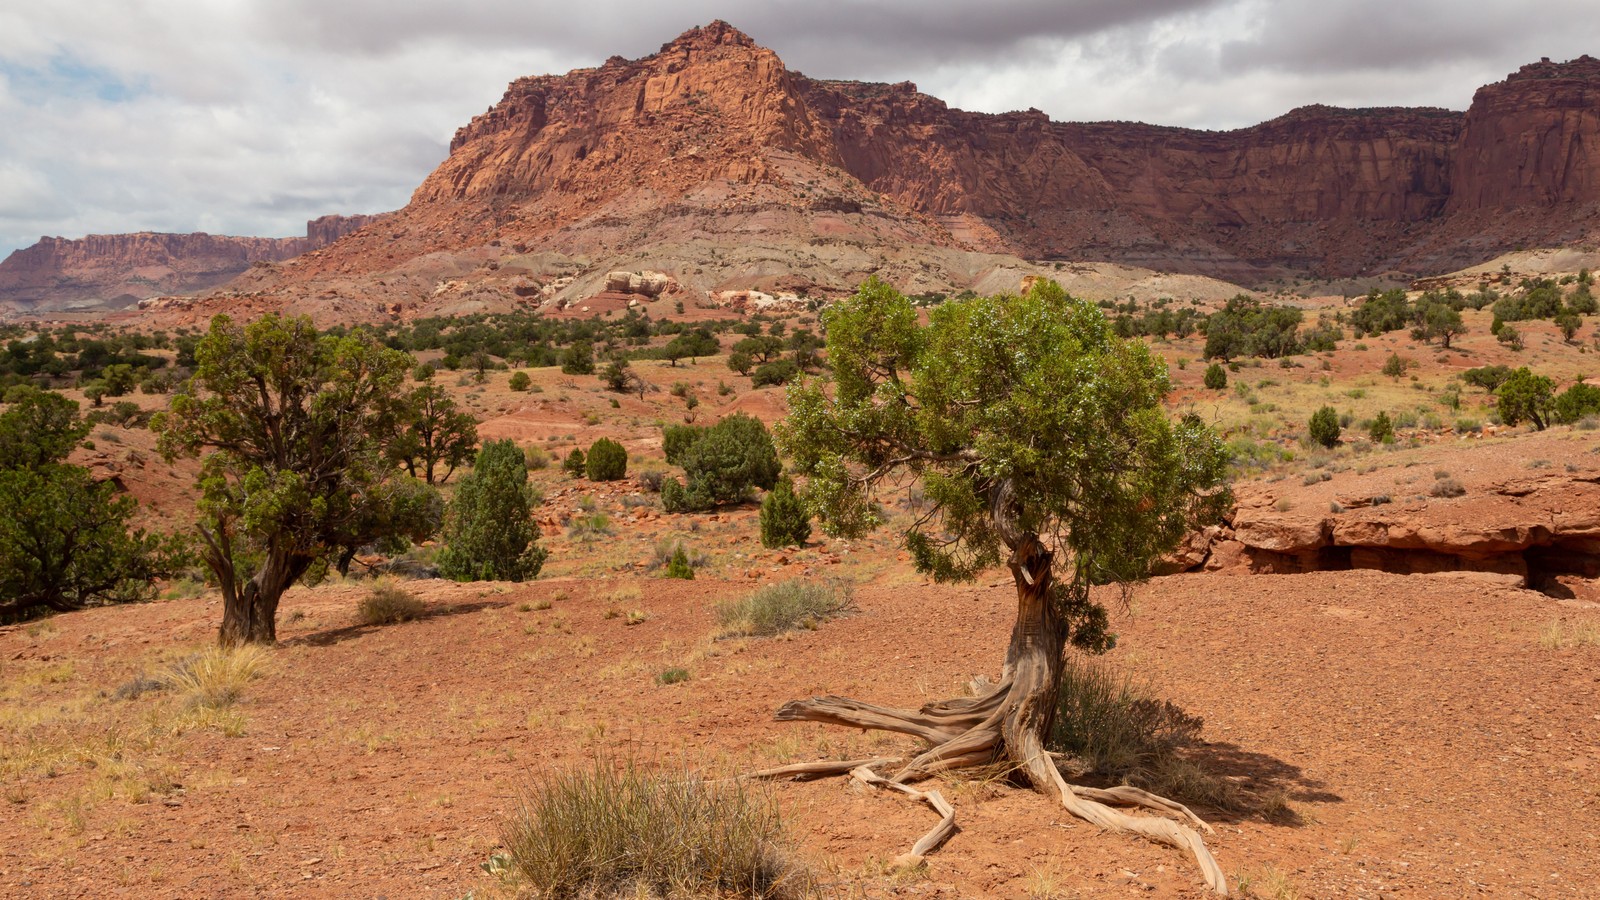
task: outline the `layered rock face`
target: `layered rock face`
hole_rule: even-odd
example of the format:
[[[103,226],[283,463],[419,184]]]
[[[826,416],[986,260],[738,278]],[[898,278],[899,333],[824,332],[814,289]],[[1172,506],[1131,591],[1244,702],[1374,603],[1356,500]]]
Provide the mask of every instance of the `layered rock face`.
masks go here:
[[[1058,123],[1036,111],[993,115],[957,111],[908,84],[887,85],[813,80],[787,70],[777,56],[727,24],[717,22],[688,32],[649,58],[514,82],[500,102],[456,133],[449,158],[422,184],[386,234],[370,233],[302,265],[304,277],[379,271],[419,254],[494,242],[573,254],[620,253],[694,237],[717,241],[756,239],[801,247],[827,241],[922,244],[1038,259],[1100,260],[1256,282],[1286,274],[1334,277],[1470,265],[1516,245],[1584,239],[1600,233],[1594,212],[1600,196],[1600,62],[1587,57],[1565,64],[1539,63],[1479,92],[1471,110],[1303,108],[1252,128],[1213,132],[1125,123]]]
[[[348,216],[329,215],[307,222],[307,237],[281,239],[193,234],[140,233],[90,236],[73,240],[48,236],[0,261],[0,299],[30,310],[56,310],[74,307],[121,307],[151,296],[207,289],[232,279],[255,263],[281,261],[324,246],[378,218],[366,215]]]

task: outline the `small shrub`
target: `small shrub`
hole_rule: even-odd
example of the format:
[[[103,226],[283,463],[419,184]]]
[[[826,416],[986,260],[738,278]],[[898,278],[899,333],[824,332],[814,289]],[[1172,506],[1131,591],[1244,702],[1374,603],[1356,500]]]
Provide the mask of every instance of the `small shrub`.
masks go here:
[[[1208,389],[1215,390],[1224,390],[1227,386],[1227,373],[1219,363],[1211,363],[1206,370],[1203,377],[1204,386]]]
[[[521,392],[527,391],[532,381],[526,372],[519,371],[512,374],[509,380],[509,388],[514,391]]]
[[[706,780],[692,772],[652,773],[633,763],[599,758],[585,768],[568,769],[541,778],[528,788],[514,813],[501,824],[501,838],[512,864],[540,897],[740,896],[779,899],[807,896],[812,890],[809,876],[789,860],[779,811],[769,795],[740,780]]]
[[[802,373],[797,363],[789,358],[777,360],[758,366],[752,374],[752,385],[757,388],[772,385],[783,385],[796,378]]]
[[[1069,656],[1063,663],[1055,727],[1050,740],[1051,747],[1076,757],[1088,771],[1115,778],[1151,772],[1159,758],[1172,755],[1178,748],[1197,739],[1204,723],[1169,701],[1157,701],[1128,675],[1120,675],[1104,664]]]
[[[583,477],[586,470],[585,453],[580,449],[574,448],[562,463],[563,470],[575,478]]]
[[[668,562],[664,573],[666,577],[689,580],[694,578],[694,571],[683,546],[679,545]]]
[[[219,710],[231,706],[241,698],[247,685],[264,674],[269,660],[269,651],[257,644],[247,644],[229,649],[211,647],[179,662],[158,674],[157,679],[183,697],[187,707]]]
[[[1435,481],[1429,491],[1429,495],[1436,498],[1452,498],[1462,496],[1467,492],[1465,487],[1457,480],[1452,478],[1442,478]]]
[[[360,603],[357,616],[362,624],[371,626],[393,624],[419,618],[426,609],[425,604],[409,591],[396,585],[386,584],[375,587]]]
[[[1389,444],[1395,441],[1394,426],[1386,411],[1380,411],[1369,426],[1369,436],[1374,443]]]
[[[1338,445],[1341,428],[1337,413],[1331,406],[1324,406],[1317,410],[1310,419],[1308,430],[1308,434],[1312,442],[1330,448]]]
[[[689,673],[685,668],[673,667],[664,670],[655,677],[656,682],[661,685],[668,685],[680,683],[688,681],[690,677]]]
[[[766,495],[761,504],[759,519],[761,541],[764,547],[771,548],[803,545],[811,533],[809,513],[800,499],[795,493],[791,482],[786,479],[781,481]]]
[[[625,477],[627,465],[627,452],[621,444],[608,438],[600,438],[592,444],[585,458],[585,470],[590,481],[600,482],[620,480]]]
[[[529,446],[524,449],[524,459],[526,468],[531,471],[547,469],[551,462],[551,454],[541,447]]]
[[[762,587],[745,599],[718,604],[716,614],[722,636],[770,636],[799,628],[813,629],[821,622],[846,612],[851,606],[850,591],[841,584],[794,579]]]

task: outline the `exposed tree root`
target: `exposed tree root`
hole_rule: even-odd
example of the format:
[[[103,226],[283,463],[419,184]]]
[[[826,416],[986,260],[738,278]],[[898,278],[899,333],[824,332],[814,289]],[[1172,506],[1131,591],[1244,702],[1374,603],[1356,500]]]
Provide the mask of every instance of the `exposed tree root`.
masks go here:
[[[913,867],[920,864],[928,853],[937,848],[957,830],[954,809],[937,790],[923,791],[883,778],[866,766],[860,766],[850,771],[851,776],[864,784],[882,787],[928,803],[942,817],[938,824],[914,844],[910,852],[894,859],[894,865],[902,867]]]
[[[888,757],[795,764],[753,773],[748,777],[809,779],[847,773],[863,783],[890,789],[930,803],[943,817],[939,825],[896,862],[914,865],[955,832],[954,809],[935,791],[919,791],[906,784],[949,770],[989,764],[1009,756],[1022,755],[1022,767],[1036,788],[1055,797],[1070,814],[1108,830],[1133,833],[1192,853],[1210,890],[1221,896],[1228,896],[1225,876],[1195,828],[1211,834],[1213,829],[1185,805],[1131,786],[1104,789],[1071,785],[1064,779],[1053,758],[1030,731],[1019,735],[1022,754],[1007,753],[1001,725],[1008,711],[1009,679],[985,695],[931,703],[916,711],[893,709],[832,696],[786,703],[777,713],[777,720],[812,721],[911,734],[934,745],[908,762]],[[1164,818],[1127,815],[1112,805],[1134,807],[1177,816],[1194,827]],[[901,765],[890,778],[877,774],[874,767]]]

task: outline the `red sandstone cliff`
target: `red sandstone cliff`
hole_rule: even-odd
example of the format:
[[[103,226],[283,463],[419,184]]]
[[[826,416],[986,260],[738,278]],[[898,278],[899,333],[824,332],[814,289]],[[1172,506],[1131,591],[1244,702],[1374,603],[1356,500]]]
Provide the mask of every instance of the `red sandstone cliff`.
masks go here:
[[[146,297],[207,289],[226,282],[258,262],[277,262],[326,246],[379,217],[366,215],[345,216],[329,215],[308,222],[306,237],[281,239],[193,234],[140,233],[90,236],[77,240],[43,236],[35,245],[16,251],[0,263],[0,299],[28,309],[60,309],[75,306],[123,306]]]
[[[392,222],[297,263],[290,274],[301,279],[386,272],[421,254],[493,243],[588,256],[636,251],[689,238],[808,246],[827,241],[924,244],[1047,259],[1105,260],[1256,282],[1285,274],[1330,276],[1467,265],[1519,244],[1586,239],[1600,233],[1600,63],[1587,57],[1565,64],[1540,63],[1480,91],[1470,110],[1305,107],[1252,128],[1214,132],[1126,123],[1057,123],[1036,111],[991,115],[954,110],[912,86],[819,81],[788,71],[775,54],[723,22],[685,33],[651,57],[513,82],[502,100],[456,133],[449,158],[427,178]]]

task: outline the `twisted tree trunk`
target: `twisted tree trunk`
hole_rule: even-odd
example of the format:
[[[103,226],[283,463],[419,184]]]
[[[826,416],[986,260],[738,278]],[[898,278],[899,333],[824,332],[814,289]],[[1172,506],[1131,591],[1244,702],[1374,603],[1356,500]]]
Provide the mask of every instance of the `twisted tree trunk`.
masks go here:
[[[254,576],[239,589],[232,589],[232,578],[224,581],[224,614],[219,633],[219,643],[226,648],[248,643],[276,643],[275,620],[277,608],[282,595],[310,566],[311,558],[287,553],[274,549],[269,551],[265,560]]]
[[[1006,762],[1026,776],[1033,788],[1063,804],[1071,814],[1110,830],[1129,831],[1191,851],[1209,887],[1220,896],[1228,893],[1223,873],[1194,829],[1168,819],[1127,815],[1105,804],[1135,806],[1175,815],[1208,832],[1210,828],[1183,805],[1128,786],[1104,790],[1068,785],[1045,746],[1055,719],[1067,630],[1050,601],[1051,555],[1034,533],[1025,532],[1006,535],[1013,554],[1008,562],[1017,586],[1018,607],[1000,683],[979,696],[936,701],[915,711],[887,708],[833,696],[790,701],[775,713],[779,721],[812,721],[910,734],[928,741],[930,748],[903,764],[886,781],[899,785],[952,769]],[[885,760],[852,760],[829,765],[803,764],[754,773],[755,777],[808,776],[849,773],[858,768],[883,765]],[[930,850],[954,830],[953,813],[916,846]]]

